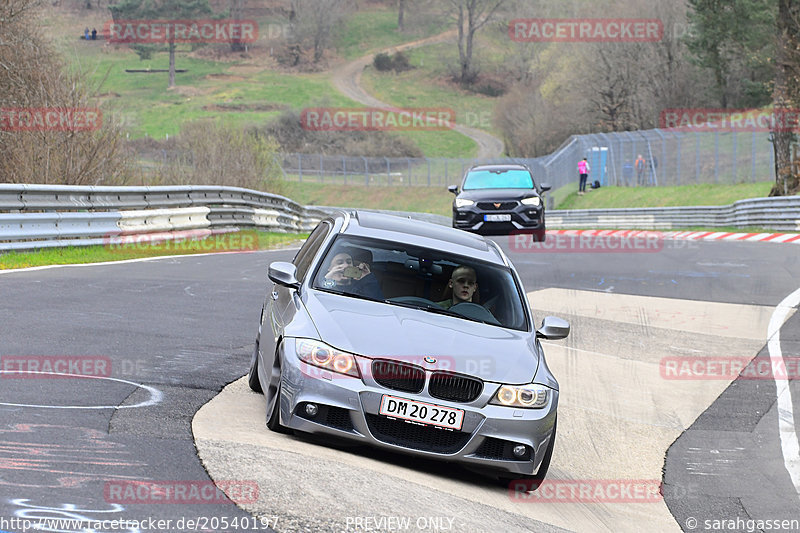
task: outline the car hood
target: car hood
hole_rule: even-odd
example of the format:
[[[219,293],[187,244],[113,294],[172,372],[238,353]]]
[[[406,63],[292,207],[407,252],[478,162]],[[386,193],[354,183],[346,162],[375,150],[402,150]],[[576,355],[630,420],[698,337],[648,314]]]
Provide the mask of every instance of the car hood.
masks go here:
[[[506,200],[520,200],[526,197],[538,195],[538,192],[534,189],[473,189],[471,190],[461,191],[457,197],[477,201]]]
[[[539,362],[533,333],[512,330],[416,309],[311,290],[307,292],[304,302],[321,340],[337,349],[373,358],[386,357],[414,363],[429,369],[439,368],[476,376],[486,381],[517,384],[530,382],[536,373]],[[437,361],[433,364],[423,363],[423,357],[434,357]]]

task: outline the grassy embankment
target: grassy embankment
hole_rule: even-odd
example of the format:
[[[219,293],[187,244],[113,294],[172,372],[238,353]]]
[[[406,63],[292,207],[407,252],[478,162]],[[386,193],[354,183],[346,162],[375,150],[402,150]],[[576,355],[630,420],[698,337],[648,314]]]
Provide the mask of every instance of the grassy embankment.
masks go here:
[[[277,248],[299,243],[306,238],[307,234],[296,234],[248,231],[210,237],[204,240],[188,240],[177,242],[115,244],[110,242],[108,245],[46,249],[36,251],[0,253],[0,270],[48,265],[94,263],[175,255],[189,255],[216,252],[244,252]]]
[[[98,9],[89,14],[89,19],[55,11],[43,21],[58,50],[74,68],[86,72],[96,89],[102,110],[123,117],[132,139],[147,136],[158,139],[176,135],[184,122],[195,120],[221,118],[240,125],[262,125],[287,109],[299,110],[315,106],[362,107],[335,90],[330,81],[330,71],[311,73],[285,72],[269,54],[270,42],[266,41],[271,28],[279,27],[286,22],[258,18],[259,26],[266,29],[250,56],[226,55],[210,58],[208,48],[192,52],[189,45],[179,45],[175,66],[188,72],[176,74],[176,88],[167,91],[167,73],[126,73],[125,69],[164,69],[168,67],[168,54],[158,53],[148,60],[142,60],[130,49],[101,41],[82,41],[74,28],[87,26],[102,28],[106,18]],[[387,47],[437,34],[444,30],[443,26],[430,23],[407,33],[396,32],[396,11],[381,7],[356,13],[336,38],[337,53],[340,58],[351,59]],[[429,157],[470,157],[475,151],[474,142],[455,132],[399,132],[393,134],[410,137]]]

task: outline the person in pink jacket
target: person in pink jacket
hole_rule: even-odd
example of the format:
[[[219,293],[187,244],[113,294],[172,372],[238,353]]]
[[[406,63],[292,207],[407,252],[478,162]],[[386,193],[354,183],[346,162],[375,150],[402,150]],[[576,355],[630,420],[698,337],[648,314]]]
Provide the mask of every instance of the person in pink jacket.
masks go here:
[[[590,170],[590,166],[586,157],[578,163],[578,171],[580,179],[579,184],[579,190],[578,195],[584,195],[587,181]]]

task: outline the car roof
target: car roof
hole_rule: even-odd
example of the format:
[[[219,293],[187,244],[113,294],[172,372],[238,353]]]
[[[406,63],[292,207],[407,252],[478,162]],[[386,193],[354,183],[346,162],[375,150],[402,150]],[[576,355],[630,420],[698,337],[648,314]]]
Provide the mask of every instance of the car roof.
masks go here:
[[[476,170],[511,170],[513,169],[526,170],[530,171],[530,169],[525,165],[517,163],[504,163],[502,164],[485,164],[475,165],[469,168],[469,171]]]
[[[392,242],[403,242],[501,264],[507,264],[506,260],[495,244],[481,236],[445,226],[405,217],[368,211],[350,211],[341,214],[349,219],[340,232],[349,235],[369,237]]]

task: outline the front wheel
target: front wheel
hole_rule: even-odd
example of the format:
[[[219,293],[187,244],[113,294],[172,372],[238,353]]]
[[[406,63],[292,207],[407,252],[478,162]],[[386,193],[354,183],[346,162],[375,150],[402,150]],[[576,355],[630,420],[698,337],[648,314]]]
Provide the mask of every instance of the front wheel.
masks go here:
[[[280,368],[276,365],[273,369],[271,377],[271,382],[269,388],[270,391],[274,390],[273,396],[267,398],[267,407],[268,417],[266,425],[271,431],[288,434],[292,432],[289,429],[284,427],[280,422],[281,379],[281,373]]]

